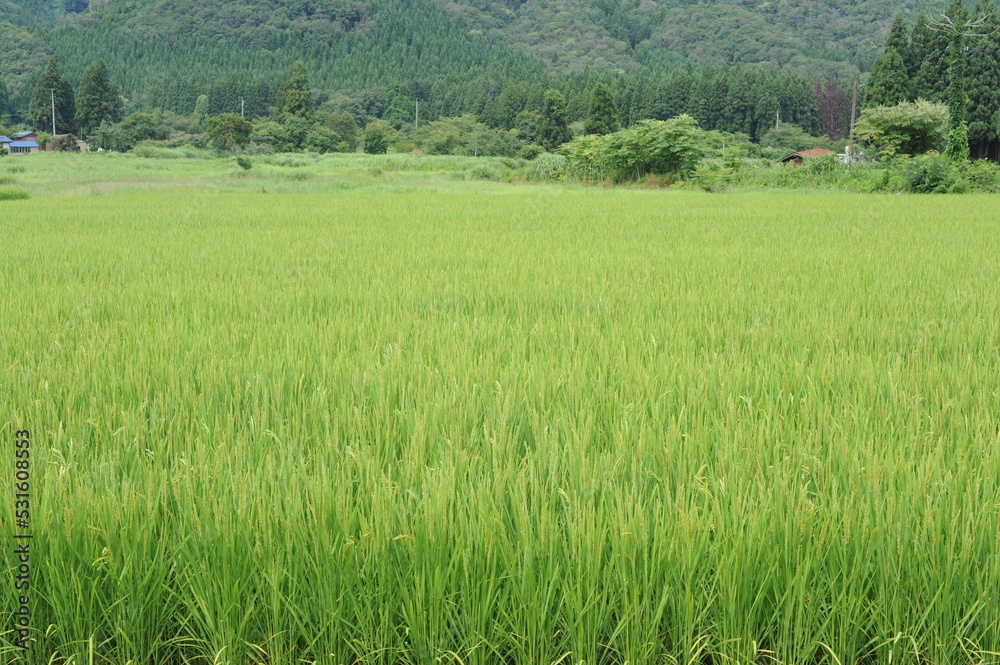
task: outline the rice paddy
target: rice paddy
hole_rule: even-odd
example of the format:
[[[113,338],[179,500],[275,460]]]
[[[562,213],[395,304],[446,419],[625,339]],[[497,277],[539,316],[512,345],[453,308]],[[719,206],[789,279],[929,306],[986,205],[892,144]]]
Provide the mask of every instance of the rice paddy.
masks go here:
[[[0,202],[0,428],[3,478],[14,477],[13,432],[32,430],[32,643],[22,654],[3,633],[0,660],[36,664],[291,664],[632,665],[881,664],[978,665],[1000,661],[1000,220],[994,198],[776,194],[731,195],[507,186],[503,191],[302,193],[138,191]],[[0,632],[7,631],[17,600],[12,562],[0,581]],[[4,535],[14,522],[12,493],[0,508]]]

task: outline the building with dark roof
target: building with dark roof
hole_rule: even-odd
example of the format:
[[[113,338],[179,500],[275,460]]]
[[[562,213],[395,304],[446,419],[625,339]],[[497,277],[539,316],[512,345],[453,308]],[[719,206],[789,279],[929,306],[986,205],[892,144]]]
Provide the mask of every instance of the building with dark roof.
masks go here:
[[[782,163],[792,163],[795,167],[803,165],[805,159],[813,159],[828,155],[836,155],[836,153],[830,150],[822,148],[815,148],[792,153],[778,161]]]

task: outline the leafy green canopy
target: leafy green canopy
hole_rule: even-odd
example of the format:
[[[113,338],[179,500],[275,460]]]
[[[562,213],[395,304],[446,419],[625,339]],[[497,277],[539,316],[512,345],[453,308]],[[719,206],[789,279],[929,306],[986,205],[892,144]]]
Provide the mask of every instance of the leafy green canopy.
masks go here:
[[[222,149],[228,150],[232,149],[235,156],[239,157],[238,148],[247,146],[253,128],[252,124],[244,119],[239,114],[233,113],[216,115],[209,119],[207,136],[210,142]]]
[[[563,147],[574,172],[584,177],[600,180],[610,179],[620,181],[641,178],[648,174],[666,174],[675,173],[685,175],[692,172],[704,153],[703,139],[694,119],[686,114],[666,121],[646,120],[626,129],[608,135],[587,135],[578,137]]]
[[[944,147],[949,121],[949,111],[945,104],[919,100],[915,102],[907,102],[892,106],[875,107],[863,110],[855,128],[855,134],[860,143],[874,149],[882,156],[909,155],[913,156],[936,150],[940,150]]]

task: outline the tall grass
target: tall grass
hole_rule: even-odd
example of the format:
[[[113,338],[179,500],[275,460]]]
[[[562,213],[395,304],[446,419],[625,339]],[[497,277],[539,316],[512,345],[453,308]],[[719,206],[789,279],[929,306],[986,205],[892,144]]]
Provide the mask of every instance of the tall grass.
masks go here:
[[[135,663],[610,664],[991,663],[1000,659],[1000,293],[1000,222],[991,198],[742,195],[552,190],[552,195],[221,195],[137,194],[6,203],[0,223],[0,321],[0,437],[26,427],[34,431],[34,638],[28,663]],[[0,584],[0,623],[8,627],[15,599],[9,568]],[[4,500],[0,520],[9,534],[13,505]],[[13,455],[2,455],[0,473],[10,479]]]

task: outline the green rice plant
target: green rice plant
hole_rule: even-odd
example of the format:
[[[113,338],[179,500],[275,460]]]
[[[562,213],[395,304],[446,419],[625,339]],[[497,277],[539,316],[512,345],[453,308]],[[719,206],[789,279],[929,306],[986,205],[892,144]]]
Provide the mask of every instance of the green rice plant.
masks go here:
[[[986,665],[1000,652],[1000,447],[1000,354],[1000,228],[990,196],[936,197],[790,193],[716,194],[545,186],[465,189],[436,175],[475,167],[473,159],[329,155],[298,167],[312,177],[296,184],[276,174],[289,172],[260,157],[247,178],[204,188],[233,167],[225,160],[164,160],[162,171],[133,174],[134,156],[40,156],[25,185],[72,194],[70,167],[89,190],[120,174],[131,186],[97,197],[42,194],[0,219],[0,319],[12,322],[0,347],[0,439],[32,429],[33,638],[28,665],[156,663],[255,665],[596,664],[728,665],[761,663]],[[0,572],[0,655],[13,660],[14,568]],[[385,189],[314,194],[308,188],[375,187],[355,173],[381,167]],[[405,178],[446,192],[393,190]],[[14,524],[10,500],[0,503],[0,524]],[[14,457],[4,454],[0,474],[12,478]]]

